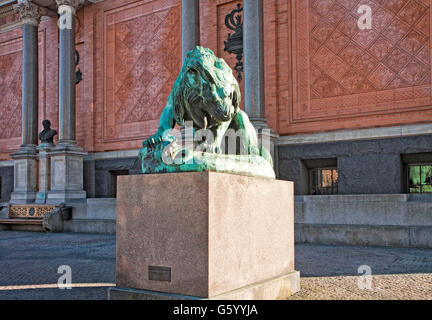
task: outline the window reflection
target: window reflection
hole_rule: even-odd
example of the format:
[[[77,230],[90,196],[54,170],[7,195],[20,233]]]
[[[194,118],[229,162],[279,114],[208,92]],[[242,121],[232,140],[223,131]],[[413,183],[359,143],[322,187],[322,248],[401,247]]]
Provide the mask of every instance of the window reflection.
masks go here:
[[[337,168],[316,168],[310,170],[310,174],[311,182],[310,184],[311,188],[311,195],[329,195],[338,193],[338,172]]]
[[[424,164],[420,165],[408,165],[408,177],[409,193],[432,193],[432,164]]]

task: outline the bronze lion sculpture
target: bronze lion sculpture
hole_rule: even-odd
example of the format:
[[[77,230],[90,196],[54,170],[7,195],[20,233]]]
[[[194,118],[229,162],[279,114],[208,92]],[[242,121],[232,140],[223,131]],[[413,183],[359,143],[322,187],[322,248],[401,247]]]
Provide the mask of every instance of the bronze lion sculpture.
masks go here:
[[[188,53],[179,75],[174,84],[160,118],[158,131],[144,142],[139,154],[143,173],[173,172],[184,171],[218,171],[269,177],[274,177],[273,164],[268,150],[259,147],[256,131],[245,112],[240,109],[241,95],[239,85],[231,69],[223,59],[216,57],[210,49],[197,47]],[[178,138],[174,137],[173,130],[176,124],[182,126],[186,123],[192,123],[194,135],[200,146],[195,150],[186,150],[178,146]],[[181,154],[181,161],[166,161],[174,158]],[[230,141],[236,145],[232,147],[226,145],[226,141]],[[228,170],[226,163],[231,163]]]

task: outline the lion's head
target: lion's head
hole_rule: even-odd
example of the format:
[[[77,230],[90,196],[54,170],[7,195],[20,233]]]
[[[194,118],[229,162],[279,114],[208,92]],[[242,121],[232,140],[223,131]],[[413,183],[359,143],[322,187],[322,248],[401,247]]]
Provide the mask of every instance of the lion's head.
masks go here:
[[[215,127],[222,122],[229,121],[238,112],[241,98],[239,86],[230,68],[223,59],[216,57],[213,52],[209,49],[201,47],[197,47],[188,53],[180,73],[174,85],[173,92],[174,111],[176,121],[180,126],[184,121],[193,121],[194,125],[199,128],[210,128]]]

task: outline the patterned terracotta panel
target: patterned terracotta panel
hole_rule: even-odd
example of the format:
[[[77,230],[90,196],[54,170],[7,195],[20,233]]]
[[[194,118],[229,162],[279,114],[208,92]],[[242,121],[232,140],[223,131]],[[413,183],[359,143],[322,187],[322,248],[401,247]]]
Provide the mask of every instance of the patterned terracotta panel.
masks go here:
[[[427,5],[413,0],[402,6],[403,1],[393,1],[393,5],[383,1],[374,0],[368,1],[362,1],[358,4],[369,4],[373,10],[373,29],[362,31],[357,26],[358,17],[356,10],[358,6],[350,7],[354,3],[340,0],[309,0],[311,14],[309,18],[311,28],[310,37],[316,49],[311,55],[311,74],[320,74],[312,84],[313,99],[317,99],[343,95],[349,93],[353,94],[415,86],[421,83],[427,76],[430,62],[429,49],[429,9]],[[322,90],[330,86],[333,90]]]
[[[153,133],[157,126],[158,119],[181,66],[180,57],[181,38],[180,17],[181,11],[177,1],[156,1],[148,3],[139,3],[106,12],[105,20],[106,44],[106,113],[104,141],[113,141],[126,138],[140,138]]]
[[[21,120],[22,70],[22,54],[21,50],[16,52],[6,50],[6,48],[12,48],[14,45],[20,47],[19,41],[14,41],[15,45],[10,43],[4,46],[6,51],[4,54],[0,54],[0,96],[2,97],[0,100],[0,139],[8,139],[17,137],[21,137]]]
[[[386,114],[431,105],[431,64],[430,23],[431,11],[429,1],[415,0],[294,0],[292,8],[296,23],[292,27],[294,31],[293,60],[296,75],[293,79],[293,102],[290,123],[314,120],[337,119],[342,117],[372,114]],[[357,12],[359,6],[364,4],[369,5],[373,13],[372,30],[362,30],[357,26],[360,16]],[[408,96],[400,92],[409,92]]]

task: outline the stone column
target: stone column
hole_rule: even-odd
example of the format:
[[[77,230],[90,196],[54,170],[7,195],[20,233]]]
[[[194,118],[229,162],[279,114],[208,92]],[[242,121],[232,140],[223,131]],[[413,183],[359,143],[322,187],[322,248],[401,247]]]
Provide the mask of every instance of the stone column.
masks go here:
[[[181,18],[182,24],[182,62],[185,60],[187,52],[194,49],[198,45],[200,44],[200,23],[199,0],[182,0],[182,14]]]
[[[269,150],[272,156],[275,166],[276,175],[278,175],[277,164],[277,147],[276,145],[278,137],[267,124],[265,113],[265,95],[264,72],[264,43],[263,20],[263,0],[243,0],[244,10],[243,40],[244,56],[244,98],[245,110],[257,132],[260,144]]]
[[[253,122],[261,122],[266,123],[265,117],[264,84],[264,67],[263,38],[263,7],[262,0],[246,0],[244,3],[244,26],[243,30],[244,34],[244,89],[245,95],[244,99],[246,111]]]
[[[56,0],[58,6],[60,34],[59,55],[59,144],[72,145],[76,144],[75,138],[76,120],[76,86],[75,79],[76,75],[75,70],[75,16],[77,8],[80,4],[80,0]]]
[[[22,83],[22,144],[19,150],[11,156],[14,161],[14,191],[12,195],[12,202],[23,203],[29,203],[35,200],[37,188],[37,153],[36,146],[38,142],[38,41],[38,26],[42,15],[45,14],[45,10],[29,1],[25,0],[21,0],[14,6],[15,11],[19,13],[21,22],[23,26],[23,59],[22,68],[23,72]]]
[[[182,63],[185,61],[187,52],[193,50],[196,46],[200,45],[200,19],[199,0],[182,0],[182,11],[181,15],[182,33]],[[190,127],[183,125],[181,129],[182,134],[182,140],[185,147],[190,149],[194,149],[194,143],[193,132]]]
[[[76,105],[75,40],[75,17],[76,11],[83,2],[79,0],[55,0],[58,6],[60,35],[59,55],[59,141],[57,146],[51,150],[51,189],[48,195],[48,202],[53,203],[59,203],[82,199],[86,199],[86,193],[83,189],[83,158],[86,154],[83,149],[77,146],[75,133],[76,123]]]

